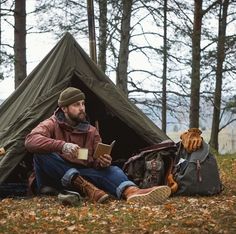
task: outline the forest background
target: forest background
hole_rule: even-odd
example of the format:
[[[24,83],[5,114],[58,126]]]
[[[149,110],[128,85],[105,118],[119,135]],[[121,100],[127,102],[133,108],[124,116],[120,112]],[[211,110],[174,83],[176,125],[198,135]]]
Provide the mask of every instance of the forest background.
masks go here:
[[[185,1],[171,0],[108,0],[82,1],[64,0],[16,0],[0,0],[0,80],[0,102],[8,97],[58,41],[64,33],[69,31],[76,39],[86,52],[91,54],[90,47],[88,24],[92,20],[88,16],[88,6],[92,3],[94,7],[97,64],[127,96],[130,100],[140,107],[156,124],[174,140],[178,142],[180,133],[190,127],[199,127],[203,132],[203,136],[211,145],[215,149],[223,153],[236,152],[236,133],[235,129],[236,111],[236,56],[236,0]]]

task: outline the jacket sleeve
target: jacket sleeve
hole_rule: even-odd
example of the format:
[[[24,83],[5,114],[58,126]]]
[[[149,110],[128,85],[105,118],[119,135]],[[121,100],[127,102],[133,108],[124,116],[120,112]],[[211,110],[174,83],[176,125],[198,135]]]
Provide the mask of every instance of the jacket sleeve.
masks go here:
[[[39,124],[39,125],[32,130],[31,133],[26,136],[25,142],[25,146],[28,151],[32,153],[44,153],[57,152],[61,152],[65,141],[53,139],[55,124],[52,119],[47,119]]]

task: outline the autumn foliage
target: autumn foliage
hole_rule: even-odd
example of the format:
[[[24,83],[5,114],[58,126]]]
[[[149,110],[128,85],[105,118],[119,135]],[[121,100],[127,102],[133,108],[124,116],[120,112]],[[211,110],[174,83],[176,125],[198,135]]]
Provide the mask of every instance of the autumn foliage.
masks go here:
[[[111,200],[108,204],[100,205],[83,201],[80,206],[74,207],[70,207],[61,205],[56,197],[37,197],[25,199],[15,198],[9,198],[3,199],[0,203],[0,233],[100,233],[196,233],[236,233],[236,155],[233,156],[219,156],[218,161],[220,168],[221,177],[224,184],[224,190],[220,195],[211,197],[171,197],[162,205],[152,206],[140,206],[136,204],[128,204],[124,201]]]

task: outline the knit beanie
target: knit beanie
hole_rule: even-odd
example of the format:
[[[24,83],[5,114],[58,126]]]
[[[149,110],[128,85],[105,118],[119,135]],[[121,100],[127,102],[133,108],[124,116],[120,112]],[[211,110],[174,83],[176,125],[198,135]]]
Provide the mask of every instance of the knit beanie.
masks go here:
[[[85,94],[79,89],[72,87],[68,87],[68,88],[61,92],[60,97],[59,95],[58,106],[61,107],[67,106],[81,100],[84,100],[85,98]]]

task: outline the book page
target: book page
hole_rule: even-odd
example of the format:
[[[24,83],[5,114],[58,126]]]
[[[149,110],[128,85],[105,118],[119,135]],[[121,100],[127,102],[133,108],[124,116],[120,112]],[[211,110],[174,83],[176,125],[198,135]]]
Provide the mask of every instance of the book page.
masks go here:
[[[94,153],[94,156],[93,156],[95,159],[105,154],[109,154],[110,155],[115,142],[114,140],[110,145],[108,144],[102,143],[98,143]]]

